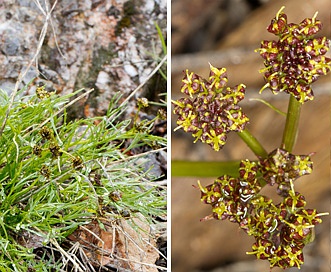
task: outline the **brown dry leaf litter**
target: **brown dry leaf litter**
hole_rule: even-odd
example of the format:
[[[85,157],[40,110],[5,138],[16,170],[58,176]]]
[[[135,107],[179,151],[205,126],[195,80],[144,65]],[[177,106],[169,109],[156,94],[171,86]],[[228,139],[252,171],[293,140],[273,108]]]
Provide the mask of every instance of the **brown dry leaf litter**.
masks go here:
[[[131,222],[125,219],[121,219],[111,222],[104,220],[101,223],[95,220],[88,225],[79,227],[75,232],[68,237],[68,239],[74,242],[79,242],[80,246],[93,266],[105,266],[107,265],[119,269],[127,269],[131,271],[138,271],[155,272],[159,270],[153,265],[158,258],[159,254],[156,249],[155,240],[151,236],[151,229],[149,225],[139,217],[132,218]]]

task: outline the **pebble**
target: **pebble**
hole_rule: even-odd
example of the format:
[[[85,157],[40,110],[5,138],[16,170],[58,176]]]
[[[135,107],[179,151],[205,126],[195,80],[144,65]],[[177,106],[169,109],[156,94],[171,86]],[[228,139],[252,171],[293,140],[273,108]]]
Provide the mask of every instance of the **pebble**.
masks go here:
[[[129,73],[127,74],[131,77],[134,77],[138,75],[138,71],[137,70],[133,65],[127,64],[125,66],[124,64],[124,69],[126,73]]]
[[[107,84],[110,82],[110,78],[108,74],[109,73],[103,72],[105,71],[100,71],[97,78],[96,85],[99,89],[103,89],[103,90],[107,88]]]
[[[155,1],[153,0],[146,0],[145,7],[145,11],[150,14],[151,13],[153,12],[155,4]]]

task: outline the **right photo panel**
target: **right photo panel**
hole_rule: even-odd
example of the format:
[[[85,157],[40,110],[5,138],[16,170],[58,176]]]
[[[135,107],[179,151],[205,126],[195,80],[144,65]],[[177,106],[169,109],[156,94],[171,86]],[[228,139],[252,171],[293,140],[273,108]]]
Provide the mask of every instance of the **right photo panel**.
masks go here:
[[[330,51],[331,25],[330,1],[289,0],[285,1],[265,0],[208,1],[198,0],[179,0],[171,2],[171,154],[171,272],[278,272],[283,271],[330,272],[330,136],[331,56]]]

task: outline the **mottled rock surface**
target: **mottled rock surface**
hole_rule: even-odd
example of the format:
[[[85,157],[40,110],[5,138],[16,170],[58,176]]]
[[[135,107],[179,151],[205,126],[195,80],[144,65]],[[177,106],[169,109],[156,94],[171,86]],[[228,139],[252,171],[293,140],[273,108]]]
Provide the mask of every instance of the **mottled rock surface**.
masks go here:
[[[115,92],[120,92],[125,98],[141,83],[145,80],[163,56],[161,44],[155,24],[160,26],[163,36],[166,37],[166,0],[112,1],[83,0],[85,1],[58,1],[52,13],[46,36],[36,65],[32,67],[23,81],[24,85],[38,76],[36,83],[41,81],[50,89],[62,94],[70,93],[80,88],[95,89],[87,101],[80,101],[72,111],[74,117],[102,115],[107,110],[109,101]],[[26,67],[36,51],[41,31],[45,21],[45,17],[33,1],[17,1],[11,0],[0,3],[0,88],[4,89],[9,92],[13,89],[19,73]],[[154,83],[155,89],[164,87]]]

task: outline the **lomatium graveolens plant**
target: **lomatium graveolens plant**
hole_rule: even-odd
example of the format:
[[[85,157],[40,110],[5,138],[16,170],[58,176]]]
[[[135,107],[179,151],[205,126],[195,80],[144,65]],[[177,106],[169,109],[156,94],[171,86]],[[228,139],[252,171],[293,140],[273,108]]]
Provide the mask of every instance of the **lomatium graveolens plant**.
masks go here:
[[[182,128],[185,132],[191,132],[194,138],[210,145],[215,151],[219,151],[226,142],[227,134],[231,131],[236,131],[257,156],[258,161],[241,160],[237,177],[226,175],[218,177],[213,184],[204,187],[198,182],[201,193],[201,201],[212,206],[212,214],[201,220],[209,219],[228,220],[235,223],[249,235],[254,237],[255,241],[249,254],[255,255],[259,259],[268,260],[271,268],[277,266],[282,268],[299,267],[303,264],[304,260],[302,249],[312,240],[314,226],[322,222],[321,216],[328,213],[319,213],[314,209],[307,209],[305,197],[294,189],[294,181],[304,175],[311,174],[313,167],[310,154],[306,155],[295,155],[291,153],[296,137],[301,105],[308,101],[313,100],[314,96],[311,86],[321,75],[325,75],[331,70],[331,59],[324,56],[329,49],[330,41],[325,37],[315,38],[314,35],[321,29],[322,25],[316,17],[304,19],[300,24],[288,23],[282,7],[266,30],[276,35],[279,39],[271,41],[262,41],[261,48],[257,50],[264,60],[265,68],[261,69],[266,83],[261,90],[268,88],[275,94],[282,92],[290,94],[289,107],[281,146],[268,153],[246,128],[249,120],[238,104],[244,98],[245,90],[245,85],[241,84],[232,88],[227,86],[228,79],[225,68],[218,69],[210,65],[210,73],[209,78],[205,79],[194,73],[186,70],[181,91],[189,97],[173,101],[174,107],[174,112],[178,117],[176,129]],[[267,184],[277,186],[277,193],[282,197],[282,201],[276,205],[270,198],[260,194],[260,190]]]
[[[159,177],[152,173],[152,166],[145,167],[144,163],[138,160],[153,152],[164,149],[166,145],[166,138],[153,134],[153,126],[162,118],[157,116],[145,123],[137,119],[131,126],[131,120],[119,120],[121,115],[127,110],[127,103],[119,104],[120,95],[115,94],[109,104],[109,108],[106,115],[74,120],[69,120],[66,109],[93,90],[81,94],[84,89],[65,95],[59,95],[54,92],[48,92],[45,86],[36,87],[35,94],[21,95],[30,85],[26,85],[14,101],[0,137],[0,271],[95,271],[92,265],[99,267],[103,266],[96,255],[89,255],[89,252],[110,256],[105,249],[83,234],[74,239],[69,237],[75,233],[82,233],[81,229],[88,229],[96,219],[99,228],[106,232],[108,226],[112,226],[112,231],[118,233],[117,226],[123,219],[133,226],[139,236],[146,231],[132,221],[138,217],[153,225],[157,216],[164,216],[166,209],[165,190],[154,181]],[[4,122],[10,99],[5,91],[0,90],[0,123]],[[98,237],[98,227],[88,231],[106,246],[107,240]],[[125,236],[132,240],[128,231],[121,228]],[[111,256],[114,262],[117,266],[117,256]],[[78,260],[83,255],[84,261]],[[135,129],[139,124],[140,130]],[[33,93],[32,86],[29,92]]]

